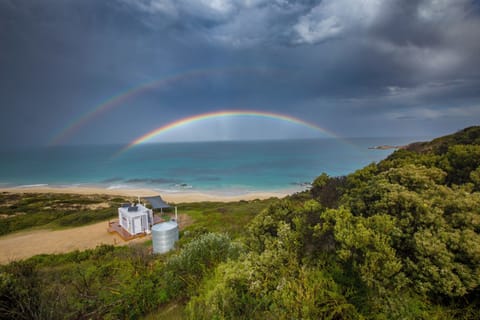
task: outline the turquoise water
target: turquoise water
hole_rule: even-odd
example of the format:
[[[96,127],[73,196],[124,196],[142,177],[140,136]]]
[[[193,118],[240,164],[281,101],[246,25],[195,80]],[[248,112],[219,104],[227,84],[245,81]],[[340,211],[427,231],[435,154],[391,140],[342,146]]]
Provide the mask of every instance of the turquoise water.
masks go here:
[[[219,142],[152,144],[141,145],[119,155],[117,153],[123,147],[114,145],[45,147],[3,149],[0,153],[0,186],[9,187],[32,185],[65,186],[96,186],[113,189],[145,187],[165,192],[208,191],[232,193],[267,191],[299,190],[324,171],[332,176],[348,174],[372,162],[376,162],[386,157],[393,150],[372,150],[367,147],[386,144],[399,145],[426,139],[418,138],[356,138],[347,141],[331,139],[240,142]]]

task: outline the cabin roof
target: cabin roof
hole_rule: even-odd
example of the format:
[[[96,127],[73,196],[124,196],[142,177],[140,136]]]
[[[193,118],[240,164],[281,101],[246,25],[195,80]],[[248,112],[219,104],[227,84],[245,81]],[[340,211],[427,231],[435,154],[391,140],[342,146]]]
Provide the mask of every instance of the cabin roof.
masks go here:
[[[162,196],[152,196],[150,197],[142,197],[142,198],[150,203],[154,209],[158,209],[169,208],[172,207],[166,203],[161,197]]]

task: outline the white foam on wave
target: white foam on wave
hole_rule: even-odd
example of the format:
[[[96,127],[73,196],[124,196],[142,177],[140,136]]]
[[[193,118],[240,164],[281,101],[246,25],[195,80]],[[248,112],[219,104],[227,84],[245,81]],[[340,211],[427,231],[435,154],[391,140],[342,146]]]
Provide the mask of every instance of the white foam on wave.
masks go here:
[[[23,188],[32,188],[45,187],[49,185],[47,184],[28,184],[24,185],[20,185],[13,187],[16,188],[20,189]]]
[[[123,189],[128,189],[133,187],[131,185],[121,184],[114,184],[116,185],[111,185],[106,188],[106,189],[110,190]]]

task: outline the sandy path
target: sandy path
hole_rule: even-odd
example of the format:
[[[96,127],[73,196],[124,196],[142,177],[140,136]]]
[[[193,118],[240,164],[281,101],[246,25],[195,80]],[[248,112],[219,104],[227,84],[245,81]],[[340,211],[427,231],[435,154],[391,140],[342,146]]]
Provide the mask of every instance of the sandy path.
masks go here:
[[[115,234],[111,234],[107,232],[107,221],[95,224],[63,230],[54,231],[50,230],[44,230],[24,231],[8,235],[0,238],[0,263],[3,264],[12,261],[26,258],[43,253],[48,254],[69,252],[77,249],[82,250],[95,247],[100,244],[116,244],[120,245],[128,243]],[[146,237],[138,240],[148,239]]]

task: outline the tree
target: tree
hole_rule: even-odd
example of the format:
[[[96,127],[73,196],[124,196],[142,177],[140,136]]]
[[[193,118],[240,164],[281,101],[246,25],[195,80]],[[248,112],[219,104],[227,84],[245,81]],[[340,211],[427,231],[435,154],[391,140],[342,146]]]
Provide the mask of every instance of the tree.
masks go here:
[[[447,182],[449,185],[456,184],[458,185],[470,182],[470,174],[480,166],[480,145],[454,145],[450,146],[441,165],[448,174],[447,178]]]

